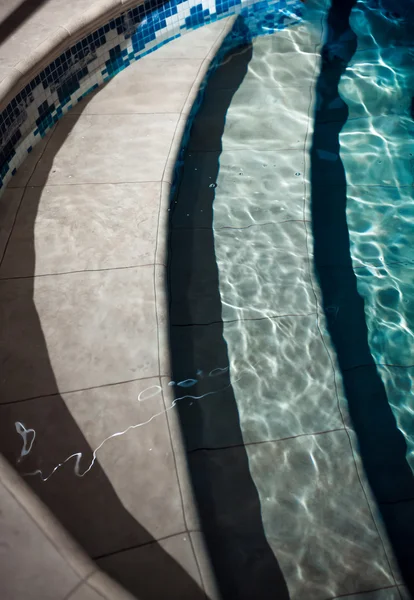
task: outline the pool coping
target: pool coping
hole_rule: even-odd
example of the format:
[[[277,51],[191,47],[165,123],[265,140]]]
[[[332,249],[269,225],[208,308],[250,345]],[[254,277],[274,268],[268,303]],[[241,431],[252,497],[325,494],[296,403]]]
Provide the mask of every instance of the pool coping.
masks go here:
[[[93,4],[89,10],[75,17],[42,42],[30,56],[19,63],[0,84],[0,189],[4,188],[17,169],[33,148],[72,106],[134,62],[187,32],[235,14],[250,16],[270,8],[275,17],[274,28],[279,29],[301,20],[301,0],[138,0],[102,0]]]
[[[11,73],[6,76],[0,83],[0,112],[4,109],[5,105],[41,70],[56,58],[66,49],[80,40],[93,30],[103,25],[108,21],[117,17],[127,10],[144,4],[145,0],[102,0],[98,0],[85,12],[80,15],[75,15],[70,21],[58,24],[55,32],[44,39],[32,52],[29,57],[21,61],[15,66],[10,68]]]

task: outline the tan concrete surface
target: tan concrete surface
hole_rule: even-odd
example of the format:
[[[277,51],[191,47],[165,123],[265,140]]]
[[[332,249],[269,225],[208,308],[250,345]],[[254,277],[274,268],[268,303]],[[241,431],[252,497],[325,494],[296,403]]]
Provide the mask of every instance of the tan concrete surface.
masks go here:
[[[10,600],[49,598],[79,600],[134,598],[141,600],[219,600],[219,594],[203,538],[189,478],[180,425],[172,397],[165,282],[168,204],[173,169],[186,119],[202,77],[230,22],[223,21],[188,35],[136,63],[67,115],[20,169],[0,203],[0,250],[5,254],[0,270],[0,310],[6,325],[0,332],[2,372],[0,414],[0,438],[11,462],[54,515],[53,519],[22,491],[23,500],[12,503],[9,486],[0,496],[9,519],[4,526],[11,581],[0,583],[0,597]],[[270,77],[279,83],[280,72],[288,73],[286,86],[278,85],[275,106],[286,121],[298,117],[283,139],[279,121],[263,121],[258,136],[267,147],[256,147],[280,168],[258,183],[257,218],[272,221],[269,227],[282,231],[280,248],[271,246],[266,270],[256,262],[248,247],[268,241],[264,232],[249,234],[251,212],[240,210],[230,216],[216,201],[218,261],[225,267],[229,223],[247,230],[232,239],[240,259],[222,287],[230,302],[223,317],[232,373],[252,477],[258,489],[267,539],[283,570],[293,600],[300,600],[305,580],[309,598],[320,600],[340,595],[350,600],[395,600],[405,592],[388,561],[380,537],[382,531],[370,499],[360,464],[355,459],[332,393],[334,371],[315,329],[315,299],[306,285],[303,231],[298,226],[303,188],[293,186],[287,209],[282,182],[297,170],[305,182],[309,176],[303,158],[309,147],[311,96],[302,85],[311,86],[317,66],[317,44],[308,29],[297,29],[291,39],[281,32],[280,61],[266,73],[260,60],[251,62],[238,102],[264,102],[267,90],[251,93],[258,80]],[[228,178],[235,161],[248,170],[258,167],[254,152],[242,151],[248,131],[230,111],[221,157],[222,175]],[[229,472],[237,470],[243,446],[224,448],[225,438],[210,440],[207,426],[205,439],[212,442],[211,460],[222,469],[223,485]],[[274,415],[275,389],[283,412],[293,363],[305,346],[306,368],[294,377],[298,392],[283,420]],[[247,278],[246,271],[260,278],[264,292],[244,305],[231,295]],[[237,389],[239,379],[260,352],[259,341],[273,359],[258,382],[259,369]],[[276,279],[281,285],[279,312],[294,308],[296,315],[271,315],[270,288]],[[284,276],[288,267],[299,273],[300,295]],[[194,153],[219,154],[204,138]],[[186,218],[175,230],[186,253]],[[210,304],[203,294],[195,305],[211,319]],[[248,404],[256,399],[259,388],[262,409],[259,420]],[[307,49],[298,62],[295,47],[302,35]],[[300,98],[290,111],[290,91],[295,84]],[[263,41],[254,51],[272,54],[271,42]],[[185,344],[185,325],[202,328],[195,321],[178,323]],[[240,184],[240,198],[250,198],[252,187]],[[265,203],[275,188],[283,188],[276,201]],[[186,282],[187,293],[198,272],[193,268]],[[308,412],[303,407],[309,397],[318,399]],[[225,181],[219,191],[231,197]],[[232,129],[241,135],[232,146]],[[218,367],[211,343],[212,368]],[[27,567],[27,577],[20,578],[21,566]],[[289,256],[289,242],[299,253]],[[30,562],[34,547],[37,551],[36,562]],[[68,529],[76,544],[56,522]],[[76,543],[94,560],[89,562]],[[260,321],[255,318],[256,311],[266,316]],[[196,164],[208,165],[208,156]],[[285,209],[289,223],[280,215]]]
[[[183,453],[176,436],[171,438],[172,421],[167,420],[162,380],[164,362],[167,366],[166,313],[157,321],[155,294],[162,295],[162,275],[155,264],[164,260],[165,223],[169,190],[165,176],[167,164],[172,168],[186,118],[180,116],[205,72],[228,23],[221,21],[194,34],[196,52],[189,58],[187,37],[171,43],[171,58],[150,56],[135,64],[63,118],[45,140],[34,149],[0,200],[0,247],[2,258],[0,273],[0,309],[2,316],[2,345],[1,414],[2,430],[10,441],[8,457],[24,477],[11,475],[25,509],[4,489],[0,495],[6,521],[2,525],[7,560],[0,563],[11,575],[0,578],[1,599],[97,600],[133,597],[118,582],[139,598],[165,598],[165,589],[171,590],[170,598],[194,600],[204,597],[203,584],[190,532],[198,527]],[[165,577],[148,579],[148,572],[163,568]],[[78,549],[77,542],[97,562],[97,566]],[[27,428],[26,442],[17,434]],[[209,571],[205,556],[202,572]],[[26,485],[32,486],[40,501]],[[40,469],[39,475],[26,476]]]

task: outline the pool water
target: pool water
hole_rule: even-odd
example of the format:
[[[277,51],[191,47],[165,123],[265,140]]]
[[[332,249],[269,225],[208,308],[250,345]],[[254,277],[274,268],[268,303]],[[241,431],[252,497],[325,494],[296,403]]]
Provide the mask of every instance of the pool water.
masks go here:
[[[325,599],[377,590],[363,598],[391,600],[413,591],[414,496],[413,345],[414,320],[413,145],[414,47],[409,13],[391,11],[378,2],[359,2],[348,15],[345,3],[336,3],[327,18],[322,4],[309,3],[280,31],[270,17],[237,20],[200,92],[182,148],[171,207],[169,250],[170,341],[175,380],[192,388],[186,392],[173,382],[203,529],[223,597]],[[253,547],[259,562],[248,566]]]
[[[403,433],[408,447],[407,459],[413,472],[414,466],[413,342],[414,323],[413,250],[414,234],[412,225],[413,207],[414,145],[414,123],[412,109],[414,86],[414,47],[412,35],[391,41],[386,47],[366,42],[355,56],[341,82],[340,93],[349,108],[349,117],[341,135],[341,153],[347,175],[348,188],[347,219],[350,234],[352,259],[360,294],[364,301],[370,350],[385,388],[399,427]],[[353,22],[357,35],[362,22],[362,17],[357,11]]]

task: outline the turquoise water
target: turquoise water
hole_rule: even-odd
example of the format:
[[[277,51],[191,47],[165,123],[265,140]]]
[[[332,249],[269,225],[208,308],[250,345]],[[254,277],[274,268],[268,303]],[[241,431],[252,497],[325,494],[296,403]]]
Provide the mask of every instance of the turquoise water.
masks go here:
[[[412,33],[400,17],[370,3],[361,3],[354,8],[350,23],[357,37],[357,49],[340,80],[339,93],[348,110],[348,117],[340,133],[340,155],[345,169],[347,188],[346,216],[351,244],[351,256],[359,293],[363,299],[371,354],[386,388],[387,396],[408,447],[407,459],[414,471],[414,403],[413,386],[414,364],[414,231],[413,224],[414,144],[413,96],[414,90],[414,50]],[[303,23],[267,37],[253,39],[253,54],[246,76],[233,98],[226,116],[214,210],[216,253],[221,276],[220,285],[224,320],[231,319],[235,314],[266,317],[273,314],[305,312],[313,313],[313,298],[301,266],[296,265],[303,230],[295,225],[303,218],[302,187],[306,157],[294,149],[301,148],[306,136],[311,134],[312,123],[308,119],[309,98],[304,91],[308,85],[312,96],[312,77],[317,77],[314,60],[320,24],[315,11],[310,22]],[[252,264],[238,247],[234,236],[222,231],[229,224],[234,227],[262,226],[262,230],[240,234],[238,240],[249,254],[249,236],[253,237],[258,259]],[[267,230],[272,223],[290,223],[276,232]],[[275,162],[272,152],[286,146],[286,154],[279,153]],[[298,54],[290,57],[289,43]],[[230,338],[230,357],[236,353]],[[289,58],[295,63],[289,73]],[[262,412],[260,416],[268,424],[269,420]],[[292,281],[292,265],[297,269]],[[237,260],[229,256],[236,250]]]
[[[243,80],[231,99],[222,137],[213,213],[215,249],[219,271],[223,321],[231,321],[238,318],[264,318],[287,314],[314,314],[316,305],[308,268],[305,246],[312,247],[312,227],[303,228],[303,219],[311,221],[310,208],[309,154],[316,101],[315,83],[318,75],[320,50],[326,35],[322,12],[309,10],[298,25],[270,34],[266,27],[260,31],[264,36],[257,36],[257,22],[247,24],[252,34],[252,55]],[[351,245],[351,256],[360,294],[363,299],[371,353],[386,387],[389,400],[408,445],[407,459],[411,462],[414,431],[412,389],[414,311],[412,269],[414,265],[412,216],[414,159],[412,100],[414,81],[412,35],[404,29],[405,22],[385,15],[383,8],[375,9],[362,4],[352,12],[351,25],[357,37],[357,48],[340,80],[339,93],[349,112],[339,136],[340,156],[345,170],[347,189],[346,215]],[[257,367],[257,386],[265,386],[270,372]],[[228,93],[227,84],[219,81],[214,92],[215,99]],[[229,355],[236,356],[240,345],[229,337]],[[204,137],[194,147],[198,150],[209,145]],[[242,49],[229,60],[237,62],[246,50]],[[341,111],[341,103],[330,108],[335,121],[335,110]],[[238,373],[239,358],[234,358],[233,372]],[[214,121],[214,111],[201,117]],[[283,430],[284,416],[276,426]],[[262,412],[248,419],[266,417]],[[331,307],[333,312],[341,310],[340,305]],[[297,409],[289,406],[297,420]]]
[[[264,576],[272,572],[282,576],[279,598],[326,599],[366,592],[370,600],[394,600],[411,591],[414,538],[414,434],[412,382],[414,367],[412,336],[414,331],[412,226],[414,126],[412,111],[414,89],[412,17],[375,1],[355,4],[348,22],[345,2],[336,4],[328,15],[323,2],[307,2],[302,15],[280,31],[272,30],[272,16],[238,21],[223,47],[218,64],[203,86],[181,156],[181,171],[171,209],[169,256],[170,338],[175,381],[192,380],[191,398],[187,403],[178,390],[176,395],[187,451],[212,453],[188,460],[206,538],[223,597],[273,597],[267,590],[277,583]],[[270,568],[264,574],[248,568],[239,555],[249,556],[253,529],[257,553]],[[247,579],[256,596],[240,592]],[[407,588],[396,587],[405,580]]]
[[[350,22],[358,37],[358,50],[341,81],[339,90],[349,109],[349,118],[341,135],[341,152],[347,176],[348,187],[347,218],[351,241],[351,253],[358,284],[358,290],[364,300],[366,320],[369,333],[369,346],[400,429],[404,434],[408,448],[407,459],[414,471],[414,400],[413,392],[414,358],[413,349],[414,319],[413,186],[414,164],[414,124],[412,110],[414,83],[414,50],[412,36],[398,19],[381,18],[381,12],[372,10],[356,10]]]

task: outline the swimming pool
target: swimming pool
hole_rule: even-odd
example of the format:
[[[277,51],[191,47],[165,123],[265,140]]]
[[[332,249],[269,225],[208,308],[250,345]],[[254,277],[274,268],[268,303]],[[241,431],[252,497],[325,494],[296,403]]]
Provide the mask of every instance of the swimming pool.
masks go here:
[[[89,555],[75,560],[81,578],[65,581],[66,563],[55,569],[42,543],[61,542],[62,535],[33,506],[28,489],[15,480],[20,507],[7,527],[14,544],[18,530],[21,543],[5,551],[17,566],[5,580],[7,598],[24,578],[32,598],[97,595],[83,580],[90,572],[102,597],[119,597],[96,564],[139,599],[228,599],[396,600],[412,593],[412,515],[410,335],[410,248],[412,57],[409,15],[403,15],[404,0],[388,9],[377,1],[357,3],[348,17],[346,2],[336,2],[327,16],[328,0],[260,2],[165,3],[161,1],[124,11],[83,41],[70,64],[79,75],[66,86],[66,72],[55,62],[26,91],[31,114],[21,131],[30,132],[31,116],[38,122],[37,139],[58,120],[56,129],[34,149],[27,137],[3,172],[8,182],[24,155],[31,154],[6,191],[7,208],[0,239],[4,249],[0,277],[2,388],[0,428],[2,453]],[[220,44],[220,49],[195,101],[176,161],[174,155],[198,86]],[[35,514],[32,529],[21,517],[23,508]],[[214,24],[184,36],[180,35],[205,20]],[[238,22],[218,20],[223,13],[239,13]],[[74,542],[68,537],[64,552],[73,558]],[[174,162],[177,176],[168,201]],[[45,89],[45,104],[36,91],[37,85]],[[167,295],[163,288],[168,258]],[[22,127],[18,111],[13,127]],[[43,542],[29,536],[33,528]]]
[[[282,31],[272,30],[272,15],[238,20],[201,90],[182,149],[170,211],[169,264],[170,342],[177,404],[203,528],[223,597],[274,598],[275,585],[281,598],[332,598],[354,592],[376,590],[364,597],[390,600],[412,591],[412,542],[414,538],[413,419],[412,386],[413,369],[412,216],[413,156],[413,41],[410,31],[411,14],[392,11],[374,1],[355,5],[334,2],[326,23],[317,7],[304,13],[303,21]]]

